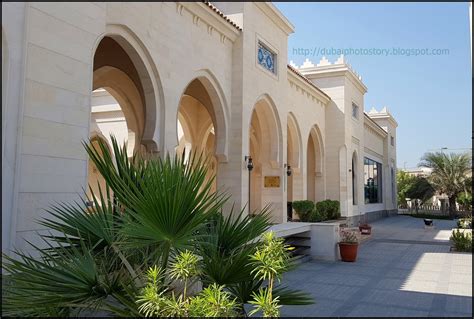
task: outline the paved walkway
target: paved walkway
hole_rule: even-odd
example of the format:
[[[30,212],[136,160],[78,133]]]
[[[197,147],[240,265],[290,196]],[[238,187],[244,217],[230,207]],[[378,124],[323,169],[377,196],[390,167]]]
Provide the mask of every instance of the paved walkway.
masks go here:
[[[292,288],[305,290],[313,295],[316,304],[307,306],[282,306],[282,316],[391,316],[395,317],[420,316],[451,316],[472,317],[472,254],[449,252],[449,241],[450,231],[455,225],[455,221],[443,220],[434,220],[435,229],[425,230],[423,220],[407,216],[394,216],[372,223],[372,238],[359,246],[358,258],[355,263],[313,261],[302,264],[295,270],[286,274],[282,282]]]

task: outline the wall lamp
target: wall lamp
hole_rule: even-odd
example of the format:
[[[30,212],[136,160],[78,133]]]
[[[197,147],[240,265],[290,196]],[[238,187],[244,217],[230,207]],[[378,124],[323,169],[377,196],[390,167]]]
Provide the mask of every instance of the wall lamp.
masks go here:
[[[253,167],[254,167],[253,164],[252,157],[250,156],[245,156],[244,159],[247,163],[247,169],[250,171],[248,172],[252,171]]]
[[[292,172],[291,166],[289,164],[285,164],[285,165],[287,168],[286,173],[288,177],[291,176]]]

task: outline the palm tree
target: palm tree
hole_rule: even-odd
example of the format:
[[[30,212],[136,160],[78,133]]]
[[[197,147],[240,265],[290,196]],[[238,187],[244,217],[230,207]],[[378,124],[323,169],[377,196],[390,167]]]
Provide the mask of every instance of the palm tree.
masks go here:
[[[471,155],[467,153],[459,154],[454,153],[448,154],[441,152],[425,153],[419,164],[420,167],[425,167],[433,169],[428,179],[430,182],[437,191],[441,194],[445,194],[448,196],[449,206],[449,214],[451,218],[455,218],[456,206],[456,200],[459,194],[465,190],[466,180],[470,177],[467,175],[471,172],[472,162]]]

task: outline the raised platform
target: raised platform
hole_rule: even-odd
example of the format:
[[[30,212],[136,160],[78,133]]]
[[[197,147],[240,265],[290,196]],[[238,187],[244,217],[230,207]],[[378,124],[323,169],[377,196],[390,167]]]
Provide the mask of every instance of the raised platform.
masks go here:
[[[312,259],[331,260],[333,261],[339,259],[338,255],[337,244],[339,240],[339,229],[340,221],[334,222],[327,221],[327,222],[312,223],[300,222],[290,222],[274,225],[269,229],[274,232],[277,237],[287,237],[301,235],[299,236],[308,237],[310,242],[310,255]]]
[[[296,222],[288,222],[286,223],[278,224],[271,226],[269,230],[274,232],[277,237],[285,237],[310,231],[311,229],[311,225],[314,223]]]

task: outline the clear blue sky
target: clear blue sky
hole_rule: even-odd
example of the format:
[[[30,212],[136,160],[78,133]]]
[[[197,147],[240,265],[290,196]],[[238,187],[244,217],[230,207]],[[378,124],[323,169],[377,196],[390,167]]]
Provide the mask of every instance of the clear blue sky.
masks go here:
[[[386,105],[398,122],[397,139],[397,164],[399,168],[408,167],[416,167],[422,155],[427,151],[444,147],[450,149],[471,148],[472,122],[472,75],[468,3],[279,3],[275,2],[276,7],[295,25],[295,32],[289,37],[288,58],[300,66],[307,57],[316,64],[322,56],[305,56],[292,49],[305,48],[363,48],[448,49],[450,53],[442,55],[420,55],[416,56],[392,55],[346,55],[347,60],[362,78],[369,91],[365,96],[365,110],[369,111],[373,105],[378,111]],[[325,55],[331,63],[337,59],[337,55]]]

